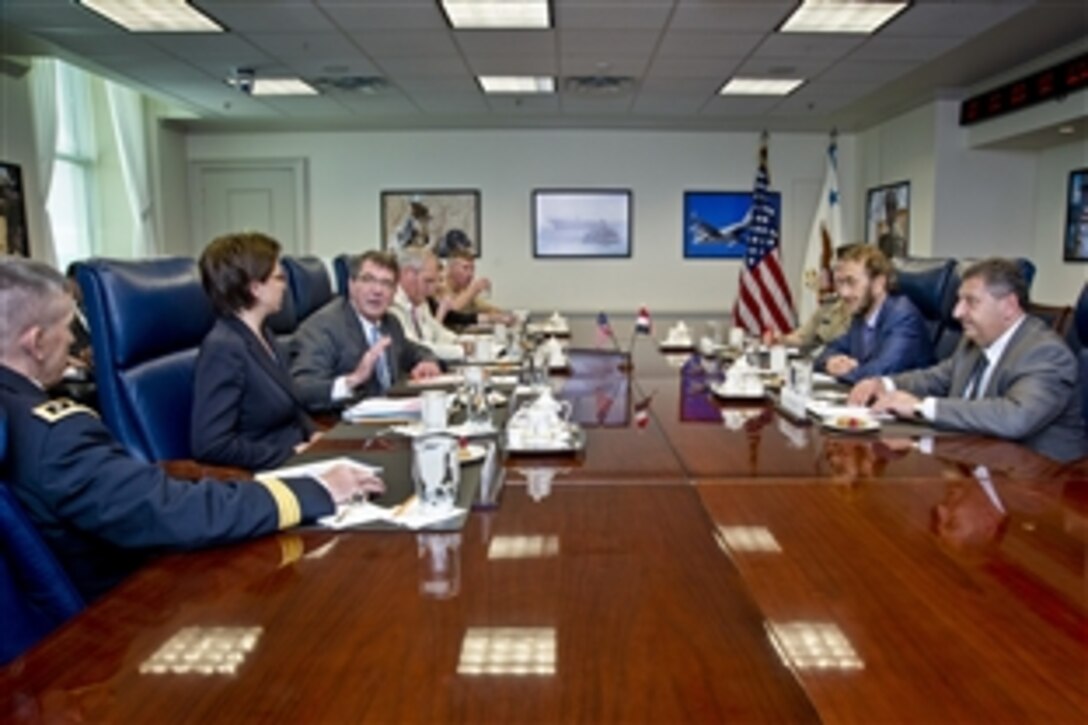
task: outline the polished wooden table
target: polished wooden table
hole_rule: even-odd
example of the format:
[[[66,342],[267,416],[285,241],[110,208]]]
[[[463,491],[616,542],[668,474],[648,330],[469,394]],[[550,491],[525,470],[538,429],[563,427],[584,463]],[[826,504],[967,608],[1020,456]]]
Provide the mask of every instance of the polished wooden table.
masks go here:
[[[591,443],[583,456],[570,459],[511,458],[499,508],[473,512],[459,533],[300,531],[212,551],[168,556],[137,574],[0,674],[0,720],[20,722],[692,721],[969,722],[1083,722],[1088,716],[1088,460],[1062,467],[1014,445],[971,436],[849,437],[785,419],[769,408],[722,405],[708,398],[685,402],[679,359],[663,357],[643,338],[623,385],[612,386],[610,369],[578,370],[554,383],[575,399]],[[366,456],[359,442],[340,438],[328,450]],[[651,395],[648,422],[638,427],[631,407]],[[368,442],[390,456],[402,442]],[[575,327],[575,341],[591,339],[592,325]]]

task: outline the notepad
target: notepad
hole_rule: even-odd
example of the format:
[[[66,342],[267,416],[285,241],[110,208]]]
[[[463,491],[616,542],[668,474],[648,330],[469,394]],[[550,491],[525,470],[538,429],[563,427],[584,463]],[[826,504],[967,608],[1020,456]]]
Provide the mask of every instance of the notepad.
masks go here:
[[[413,496],[404,503],[391,507],[385,507],[369,502],[350,503],[340,506],[335,514],[318,520],[319,525],[333,529],[341,529],[379,522],[388,523],[414,530],[419,529],[465,514],[466,509],[454,507],[449,509],[435,510],[424,506]]]
[[[401,398],[377,397],[365,399],[343,411],[342,418],[347,421],[352,422],[363,420],[416,420],[420,419],[422,406],[421,399],[417,397]]]
[[[332,468],[339,465],[345,465],[356,469],[362,472],[376,477],[381,474],[382,468],[360,462],[350,458],[341,456],[340,457],[317,460],[302,464],[259,472],[254,477],[259,478],[266,477],[279,479],[305,477],[317,478],[323,475]]]

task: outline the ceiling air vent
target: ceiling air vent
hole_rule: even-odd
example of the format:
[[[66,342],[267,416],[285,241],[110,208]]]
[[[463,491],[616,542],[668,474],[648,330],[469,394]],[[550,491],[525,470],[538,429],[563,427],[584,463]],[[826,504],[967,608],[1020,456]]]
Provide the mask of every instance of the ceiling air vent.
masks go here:
[[[635,85],[635,79],[631,77],[618,76],[592,75],[590,76],[569,76],[565,78],[564,85],[565,90],[569,93],[585,96],[602,97],[612,97],[621,96],[631,92]]]
[[[323,91],[335,91],[373,95],[380,93],[388,87],[388,82],[385,78],[376,76],[327,76],[311,79],[310,83]]]

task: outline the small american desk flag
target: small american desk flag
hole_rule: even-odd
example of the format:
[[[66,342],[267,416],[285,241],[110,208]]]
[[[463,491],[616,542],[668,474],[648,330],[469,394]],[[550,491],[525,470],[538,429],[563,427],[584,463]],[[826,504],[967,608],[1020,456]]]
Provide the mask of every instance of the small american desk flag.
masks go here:
[[[767,166],[767,134],[763,133],[761,141],[752,205],[752,221],[747,233],[745,259],[741,272],[737,299],[733,311],[734,324],[741,327],[751,334],[759,335],[766,331],[785,333],[794,328],[794,308],[789,286],[782,269],[779,246],[779,221],[768,191],[769,177]]]
[[[650,334],[652,330],[652,323],[649,311],[645,305],[639,308],[636,320],[635,332],[639,334]]]
[[[614,334],[607,315],[604,311],[600,311],[597,317],[596,338],[596,348],[606,348],[610,342],[615,345]]]

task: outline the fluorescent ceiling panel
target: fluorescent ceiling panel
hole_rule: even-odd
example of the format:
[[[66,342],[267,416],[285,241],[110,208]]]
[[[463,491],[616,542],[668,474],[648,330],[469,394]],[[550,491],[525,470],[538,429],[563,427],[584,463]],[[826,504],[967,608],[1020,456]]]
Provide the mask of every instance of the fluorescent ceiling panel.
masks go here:
[[[729,80],[719,91],[719,95],[748,95],[771,96],[783,96],[787,95],[804,83],[804,79],[752,78],[735,77]]]
[[[781,27],[780,32],[819,33],[872,33],[889,21],[909,5],[909,2],[843,2],[835,0],[808,0],[800,5]]]
[[[264,79],[259,78],[254,81],[252,95],[259,96],[284,96],[317,95],[318,91],[314,88],[300,79],[294,78]]]
[[[78,0],[80,4],[133,32],[223,32],[224,28],[183,0]]]
[[[555,89],[555,81],[553,77],[547,76],[479,76],[478,81],[486,93],[553,93]]]
[[[441,5],[452,27],[459,30],[466,29],[549,29],[551,25],[550,8],[547,0],[441,0]]]

